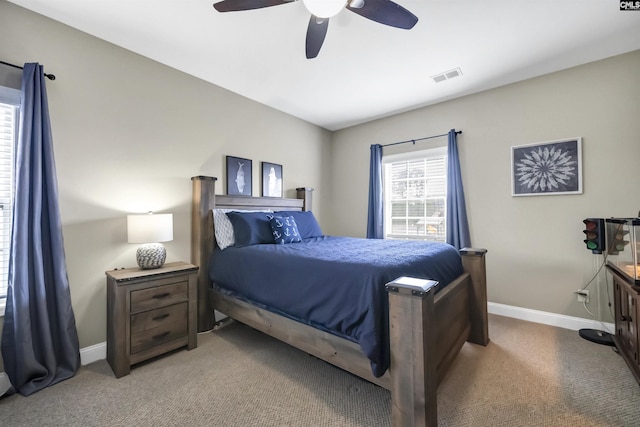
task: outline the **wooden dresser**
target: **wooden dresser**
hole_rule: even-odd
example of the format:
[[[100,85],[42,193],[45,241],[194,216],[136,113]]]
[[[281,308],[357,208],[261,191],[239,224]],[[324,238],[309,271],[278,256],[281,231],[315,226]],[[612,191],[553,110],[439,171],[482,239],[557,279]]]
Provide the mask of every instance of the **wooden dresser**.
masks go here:
[[[107,271],[107,359],[117,379],[130,373],[131,365],[185,346],[190,350],[197,347],[197,275],[198,267],[184,262],[175,262],[166,264],[158,269],[144,270],[137,268],[122,269]]]
[[[635,282],[622,273],[613,265],[609,263],[606,268],[611,272],[613,279],[614,298],[615,334],[613,338],[618,350],[629,367],[637,382],[640,383],[640,306],[640,290],[635,284]]]

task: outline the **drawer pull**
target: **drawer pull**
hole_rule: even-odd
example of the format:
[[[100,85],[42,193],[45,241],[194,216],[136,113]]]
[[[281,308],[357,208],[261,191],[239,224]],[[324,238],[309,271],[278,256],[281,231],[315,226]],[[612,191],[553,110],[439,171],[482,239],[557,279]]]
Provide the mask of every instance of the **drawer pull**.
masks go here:
[[[153,321],[156,321],[164,319],[170,316],[170,314],[166,313],[165,314],[157,316],[152,318]]]
[[[166,337],[170,334],[170,331],[167,331],[160,334],[156,335],[152,337],[153,340],[157,340],[162,339]]]
[[[151,298],[158,299],[162,299],[167,297],[171,295],[171,293],[167,292],[165,292],[165,293],[153,295],[153,297]]]

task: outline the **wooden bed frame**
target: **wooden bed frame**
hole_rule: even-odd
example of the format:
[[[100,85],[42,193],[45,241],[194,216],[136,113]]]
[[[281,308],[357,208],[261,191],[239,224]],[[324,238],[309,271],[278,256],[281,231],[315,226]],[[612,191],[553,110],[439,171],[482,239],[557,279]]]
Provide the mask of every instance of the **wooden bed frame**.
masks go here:
[[[489,341],[488,326],[485,255],[485,249],[464,249],[460,251],[465,272],[440,292],[393,283],[386,286],[389,293],[389,317],[391,360],[390,369],[380,378],[373,377],[369,359],[364,356],[357,344],[235,299],[214,290],[209,279],[209,258],[215,244],[212,208],[238,209],[311,210],[312,188],[297,188],[297,199],[215,195],[215,177],[197,176],[192,178],[192,207],[191,262],[199,267],[198,290],[198,331],[207,331],[215,326],[214,309],[226,315],[391,391],[392,401],[392,426],[437,426],[437,386],[465,342],[487,345]]]

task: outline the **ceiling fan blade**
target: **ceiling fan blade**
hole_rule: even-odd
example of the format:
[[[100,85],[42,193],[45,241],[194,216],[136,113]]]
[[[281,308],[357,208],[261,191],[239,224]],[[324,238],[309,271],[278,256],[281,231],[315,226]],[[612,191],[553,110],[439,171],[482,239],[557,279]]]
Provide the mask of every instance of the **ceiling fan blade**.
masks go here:
[[[398,28],[405,29],[410,29],[417,24],[418,18],[406,9],[390,0],[355,0],[347,4],[347,8],[353,12],[376,22]]]
[[[312,15],[309,22],[306,40],[306,55],[307,59],[315,58],[318,54],[322,46],[327,32],[329,20],[328,18],[318,18]]]
[[[284,4],[292,2],[296,0],[224,0],[213,4],[214,8],[219,12],[242,11],[262,8]]]

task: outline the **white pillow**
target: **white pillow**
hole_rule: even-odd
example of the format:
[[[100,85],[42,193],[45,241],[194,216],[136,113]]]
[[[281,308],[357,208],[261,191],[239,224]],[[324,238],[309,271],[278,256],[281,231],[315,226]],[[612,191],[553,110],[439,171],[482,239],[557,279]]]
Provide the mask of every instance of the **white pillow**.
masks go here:
[[[213,209],[214,230],[217,246],[222,250],[235,244],[235,240],[233,228],[231,222],[225,213],[232,211],[237,212],[272,212],[272,210],[249,210],[227,209]]]

